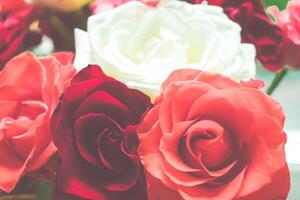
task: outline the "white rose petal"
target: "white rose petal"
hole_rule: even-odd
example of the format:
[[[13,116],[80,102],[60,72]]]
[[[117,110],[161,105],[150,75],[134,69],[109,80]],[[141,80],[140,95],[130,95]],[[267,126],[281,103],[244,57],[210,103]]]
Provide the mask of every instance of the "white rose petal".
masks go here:
[[[114,9],[89,17],[88,22],[88,31],[75,30],[76,46],[76,52],[75,65],[78,71],[89,64],[99,64],[106,73],[124,82],[130,87],[139,89],[149,94],[157,94],[161,84],[172,71],[181,68],[190,68],[203,70],[220,73],[231,77],[237,80],[243,80],[255,77],[255,49],[253,45],[241,43],[240,33],[241,29],[240,26],[229,19],[220,7],[202,4],[198,5],[193,5],[185,2],[177,1],[171,1],[160,5],[156,8],[150,7],[138,2],[132,1]]]

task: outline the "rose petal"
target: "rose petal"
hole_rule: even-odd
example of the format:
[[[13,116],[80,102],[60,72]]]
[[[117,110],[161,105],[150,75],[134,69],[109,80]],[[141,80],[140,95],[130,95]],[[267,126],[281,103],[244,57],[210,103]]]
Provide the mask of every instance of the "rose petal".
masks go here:
[[[164,174],[164,167],[163,162],[164,158],[158,150],[159,145],[160,141],[160,137],[162,136],[161,131],[159,125],[159,123],[156,123],[148,133],[149,134],[145,135],[138,148],[138,152],[140,156],[141,161],[145,169],[153,176],[159,179],[160,180],[169,187],[175,189],[176,187],[174,183]]]
[[[50,55],[53,56],[58,60],[59,64],[60,63],[63,65],[72,65],[74,60],[74,53],[72,52],[56,52]]]
[[[227,184],[217,187],[206,187],[201,186],[189,187],[179,186],[178,189],[179,192],[183,198],[183,199],[198,200],[205,200],[209,199],[213,200],[228,199],[233,199],[239,190],[243,181],[244,175],[244,174],[243,170],[240,174]]]
[[[280,104],[269,96],[262,92],[261,91],[249,88],[240,88],[238,89],[234,89],[230,91],[229,91],[228,95],[234,95],[236,100],[237,105],[235,106],[243,106],[251,109],[252,110],[256,110],[265,114],[270,117],[277,123],[278,123],[282,128],[285,120],[284,112]],[[246,103],[243,105],[239,105],[243,103]],[[238,96],[239,98],[241,100],[238,100]]]
[[[151,200],[161,199],[180,200],[185,200],[176,192],[176,188],[174,191],[163,184],[162,184],[160,180],[152,176],[151,174],[147,173],[146,177],[148,185],[147,184],[148,195],[148,199]]]
[[[64,144],[65,149],[61,150],[60,154],[61,158],[61,165],[59,171],[57,183],[58,187],[60,187],[65,193],[69,193],[71,194],[80,196],[81,198],[92,199],[106,200],[104,192],[98,187],[98,183],[101,178],[97,174],[99,173],[94,173],[95,169],[89,165],[83,162],[76,154],[76,150],[74,144],[75,142],[73,138],[67,137]]]
[[[14,120],[12,119],[8,120],[5,122],[5,118],[2,120],[4,121],[6,125],[7,126],[2,129],[4,132],[5,130],[5,134],[7,138],[10,138],[16,136],[21,135],[27,132],[33,126],[34,122],[34,121],[29,119],[25,117]]]
[[[99,113],[104,114],[110,117],[118,122],[122,127],[126,127],[127,123],[131,121],[132,116],[131,113],[126,106],[121,102],[116,99],[110,94],[104,91],[100,90],[99,90],[92,93],[84,99],[84,101],[79,105],[77,110],[75,114],[75,118],[77,118],[88,113]]]
[[[250,193],[260,189],[267,184],[269,184],[272,180],[273,175],[282,168],[284,167],[286,160],[285,161],[284,145],[286,141],[286,135],[279,126],[275,122],[265,115],[260,113],[255,113],[256,124],[253,125],[256,127],[257,136],[250,140],[247,145],[248,157],[248,164],[247,169],[245,173],[245,179],[242,187],[239,193],[241,196],[245,196],[250,194]],[[250,184],[253,180],[257,184]],[[254,146],[257,148],[252,148]]]
[[[126,85],[120,82],[112,81],[114,82],[107,82],[102,85],[101,88],[103,90],[110,94],[125,105],[131,113],[132,117],[132,119],[126,119],[132,124],[138,124],[140,119],[145,112],[146,111],[150,108],[151,104],[150,98],[138,90],[128,88]]]
[[[89,81],[93,79],[96,79],[102,82],[104,82],[110,80],[104,73],[101,68],[97,65],[90,65],[85,68],[77,73],[72,80],[71,85],[74,85],[85,81]]]
[[[262,80],[258,80],[252,79],[248,81],[241,81],[240,84],[245,87],[257,89],[260,89],[264,87],[265,85],[265,84]]]
[[[150,110],[144,118],[141,124],[138,126],[136,131],[137,133],[138,138],[141,140],[145,137],[147,136],[147,132],[152,128],[157,121],[156,120],[158,119],[160,106],[155,106]]]
[[[0,174],[1,180],[0,185],[0,189],[7,192],[11,192],[20,178],[23,173],[25,168],[24,163],[20,158],[16,157],[15,152],[13,148],[5,138],[0,138]]]
[[[76,144],[81,156],[89,162],[93,164],[97,164],[100,160],[98,160],[98,153],[97,155],[98,150],[97,141],[99,133],[100,134],[107,129],[111,129],[114,128],[118,130],[119,128],[118,126],[112,119],[105,115],[101,114],[91,114],[91,113],[81,117],[81,118],[76,121],[75,132]]]
[[[33,149],[34,155],[31,157],[33,158],[31,162],[29,168],[28,166],[28,171],[34,171],[38,169],[45,164],[45,160],[47,160],[48,161],[54,154],[57,150],[57,149],[53,143],[54,142],[50,142],[47,147],[41,148],[35,148]],[[42,148],[42,152],[41,150]]]
[[[52,196],[53,200],[81,200],[83,199],[77,196],[66,193],[59,188],[57,187],[56,186],[53,192],[53,195]]]
[[[180,142],[183,136],[187,130],[194,122],[195,121],[185,121],[187,122],[183,122],[176,124],[176,125],[171,133],[163,135],[160,139],[160,144],[159,149],[164,158],[169,164],[175,168],[180,171],[187,172],[194,172],[201,171],[201,168],[195,168],[192,166],[184,162],[184,159],[181,157],[179,148]]]
[[[0,74],[0,83],[4,83],[7,85],[14,85],[14,86],[26,89],[36,94],[40,94],[41,92],[41,88],[45,82],[45,70],[41,64],[37,60],[33,54],[29,52],[25,52],[17,56],[7,63],[6,65]],[[16,66],[18,66],[18,70],[14,70]],[[11,74],[12,69],[15,73]],[[26,79],[25,79],[21,77],[26,77]]]
[[[16,101],[4,100],[0,100],[0,106],[1,108],[0,117],[1,121],[4,117],[13,117],[18,107],[19,103]],[[1,130],[1,125],[0,128]]]
[[[200,170],[197,172],[198,174],[202,173],[203,174],[200,178],[200,176],[193,176],[192,173],[188,173],[181,171],[180,171],[173,166],[168,163],[169,162],[164,161],[164,166],[165,170],[164,172],[169,178],[171,180],[177,185],[180,185],[188,187],[192,187],[207,183],[215,179],[214,177],[211,177],[207,174],[206,174],[204,170]]]
[[[242,141],[246,141],[253,136],[252,130],[256,128],[248,125],[253,121],[253,113],[248,109],[247,104],[243,98],[241,101],[241,97],[236,93],[231,93],[231,90],[217,90],[208,93],[195,101],[191,107],[190,111],[188,115],[187,120],[191,120],[197,118],[209,119],[221,124],[233,136],[237,138]],[[245,107],[243,103],[246,103]],[[236,123],[237,120],[240,123]],[[246,130],[245,127],[249,127]]]
[[[168,101],[165,99],[168,98],[172,101],[171,110],[171,115],[172,123],[174,124],[178,122],[183,121],[186,119],[188,112],[193,101],[205,94],[209,91],[215,89],[215,88],[207,84],[198,82],[196,81],[190,81],[188,85],[183,82],[179,83],[181,82],[174,83],[168,86],[165,90],[164,101]],[[161,115],[160,120],[163,120],[162,117]],[[181,98],[184,96],[186,98]],[[169,117],[165,114],[166,116],[164,117]],[[162,123],[162,127],[164,126]]]
[[[186,136],[185,148],[187,148],[187,154],[183,155],[192,155],[196,158],[201,158],[204,165],[208,168],[218,168],[226,163],[232,159],[233,153],[233,142],[230,134],[219,124],[213,121],[207,120],[199,120],[190,127],[189,128],[186,133],[187,137]]]
[[[18,135],[11,138],[11,141],[13,145],[16,152],[20,157],[21,158],[25,160],[28,156],[32,150],[33,146],[33,143],[35,135],[34,135],[36,130],[34,127],[27,132],[21,135]]]
[[[237,199],[240,200],[244,200],[263,199],[276,199],[280,200],[287,199],[287,194],[289,193],[290,187],[290,181],[289,176],[290,178],[289,170],[287,165],[286,165],[274,175],[271,182],[267,185],[256,192],[252,193],[245,197],[239,198]]]
[[[51,111],[54,110],[58,103],[59,98],[61,93],[64,89],[64,87],[63,89],[64,83],[60,83],[59,81],[61,78],[62,74],[61,74],[59,69],[61,64],[51,57],[44,57],[39,60],[43,65],[45,69],[45,76],[47,77],[45,82],[43,86],[42,100],[48,105],[49,105],[53,106],[49,108]],[[67,71],[72,71],[70,66],[70,69]],[[67,77],[65,78],[69,78],[71,77]]]
[[[65,91],[64,95],[62,97],[62,102],[59,108],[60,109],[61,109],[59,113],[63,113],[62,119],[66,125],[71,125],[74,119],[75,110],[86,97],[87,96],[94,91],[102,84],[102,80],[91,80],[91,81],[79,83],[69,87],[69,89]],[[60,136],[56,137],[59,138]],[[54,133],[56,132],[55,130]]]
[[[9,85],[5,85],[0,87],[0,100],[7,101],[9,100],[14,101],[18,101],[18,102],[23,100],[30,99],[39,99],[40,95],[35,94],[34,95],[32,91],[18,87]]]
[[[19,106],[18,113],[17,111],[18,117],[26,117],[32,120],[35,120],[40,115],[46,114],[48,110],[48,106],[44,103],[40,101],[26,100],[28,101],[22,101]]]
[[[113,171],[112,173],[118,174],[119,169],[121,173],[117,176],[106,176],[104,173],[102,179],[99,184],[103,187],[108,190],[115,191],[122,191],[127,190],[134,186],[136,182],[140,172],[139,167],[139,162],[136,158],[133,160],[121,151],[121,140],[123,136],[120,135],[119,141],[108,141],[108,138],[106,138],[106,131],[117,131],[122,132],[116,122],[104,115],[100,114],[95,115],[93,114],[89,114],[79,119],[76,124],[76,143],[79,151],[82,157],[93,164],[101,163],[104,166]],[[99,152],[100,157],[98,158],[95,153]],[[108,145],[104,146],[106,143],[110,143]],[[91,134],[87,137],[87,133]],[[96,147],[94,143],[98,144]]]
[[[193,80],[198,76],[199,72],[198,70],[188,69],[184,69],[180,70],[176,70],[172,72],[162,84],[160,93],[163,93],[168,86],[172,83],[174,83],[180,81],[184,81],[188,80],[189,81]]]
[[[198,70],[188,69],[178,69],[180,70],[173,71],[162,85],[162,87],[161,92],[165,92],[163,91],[168,87],[170,83],[172,83],[180,81],[199,81],[204,82],[218,89],[233,88],[235,88],[240,87],[238,83],[227,77],[212,73],[206,72],[202,72]]]

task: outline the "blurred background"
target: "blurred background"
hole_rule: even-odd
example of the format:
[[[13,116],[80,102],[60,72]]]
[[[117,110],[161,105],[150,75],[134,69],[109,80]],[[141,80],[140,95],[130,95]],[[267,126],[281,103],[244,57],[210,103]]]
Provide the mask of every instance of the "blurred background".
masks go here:
[[[286,114],[286,118],[285,129],[288,136],[288,145],[286,146],[287,158],[289,166],[291,173],[291,191],[289,195],[288,200],[300,200],[300,193],[299,189],[300,183],[300,124],[300,71],[294,70],[290,70],[276,89],[272,95],[275,99],[281,103]],[[275,74],[266,70],[262,67],[258,65],[257,70],[257,74],[258,78],[265,81],[266,86],[270,85],[271,81]]]

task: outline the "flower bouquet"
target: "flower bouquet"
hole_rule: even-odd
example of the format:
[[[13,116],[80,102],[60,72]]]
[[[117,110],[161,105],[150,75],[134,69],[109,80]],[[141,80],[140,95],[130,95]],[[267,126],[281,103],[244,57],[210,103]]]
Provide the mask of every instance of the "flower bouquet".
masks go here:
[[[0,0],[0,188],[0,200],[251,200],[300,200],[300,193],[297,189],[300,162],[296,155],[300,145],[299,136],[285,126],[285,121],[289,122],[289,115],[285,115],[286,108],[275,94],[281,82],[288,81],[288,74],[299,74],[296,69],[300,67],[300,1],[237,0],[142,0],[138,1],[124,0]],[[297,91],[293,90],[291,97],[297,98]],[[298,99],[293,109],[299,110]]]

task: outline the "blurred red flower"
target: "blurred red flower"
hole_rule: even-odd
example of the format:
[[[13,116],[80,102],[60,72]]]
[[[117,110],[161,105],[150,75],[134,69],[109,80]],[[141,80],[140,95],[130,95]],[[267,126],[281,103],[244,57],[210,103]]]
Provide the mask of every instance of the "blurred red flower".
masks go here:
[[[10,1],[12,0],[0,0],[0,69],[2,69],[7,61],[19,53],[27,48],[35,45],[39,43],[41,38],[41,34],[35,28],[36,21],[39,15],[38,8],[27,5],[23,0]]]
[[[229,18],[237,23],[241,26],[242,30],[241,34],[243,42],[248,43],[252,43],[255,45],[257,52],[257,58],[265,68],[271,71],[276,71],[281,69],[284,65],[284,39],[283,34],[281,30],[278,26],[273,23],[266,13],[263,5],[261,0],[207,0],[208,4],[222,6],[225,12],[229,17]],[[189,2],[194,3],[202,3],[204,0],[189,0]]]

